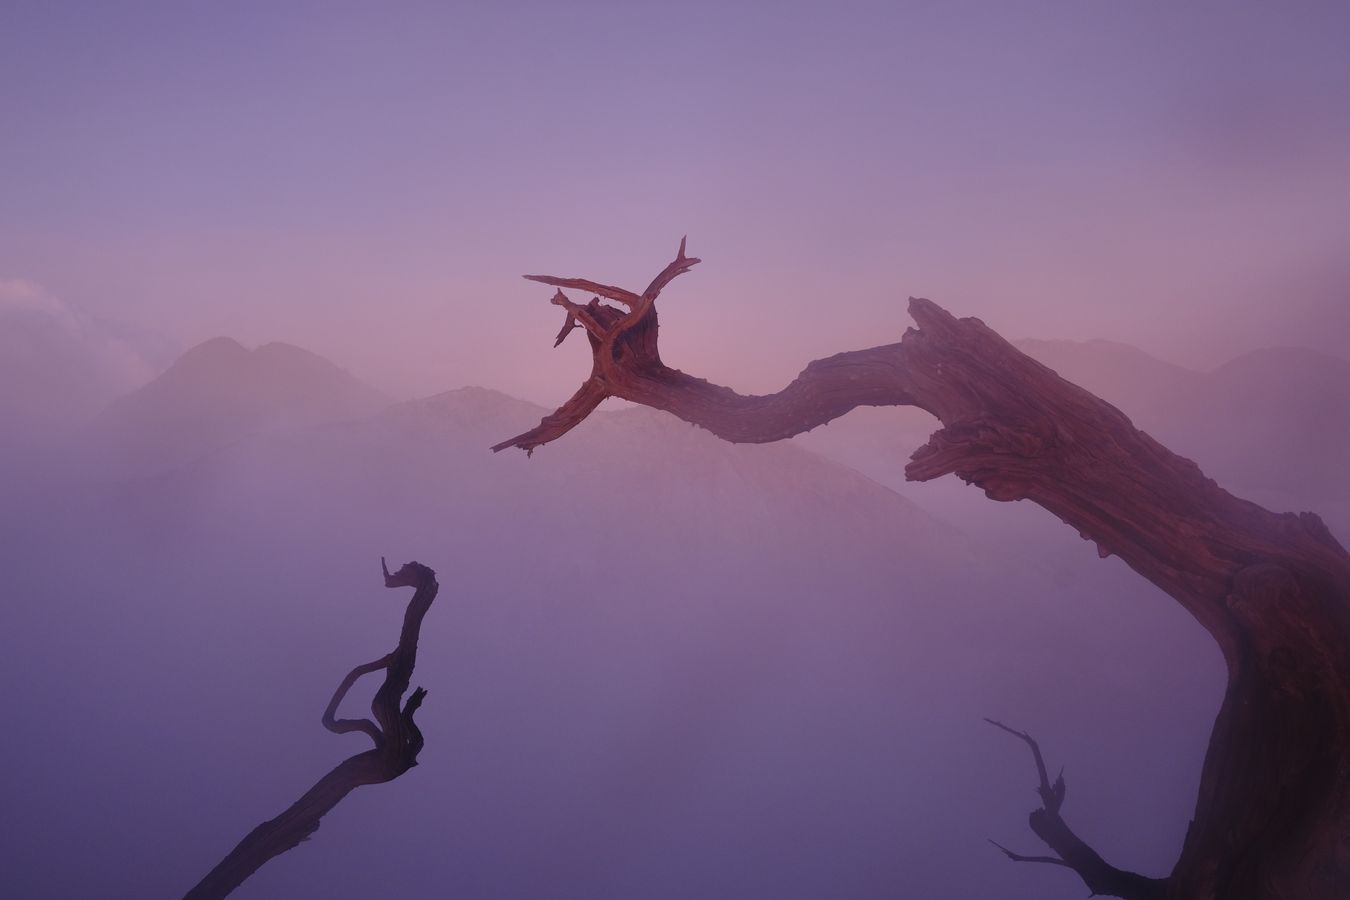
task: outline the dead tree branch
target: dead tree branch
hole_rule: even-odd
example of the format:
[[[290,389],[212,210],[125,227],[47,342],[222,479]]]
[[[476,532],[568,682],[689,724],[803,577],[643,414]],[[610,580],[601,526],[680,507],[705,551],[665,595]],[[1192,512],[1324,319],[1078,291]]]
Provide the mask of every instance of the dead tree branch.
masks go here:
[[[1071,830],[1060,814],[1067,789],[1061,772],[1052,785],[1049,779],[1039,745],[1028,733],[1018,731],[992,719],[985,719],[992,725],[1024,741],[1031,749],[1037,770],[1039,782],[1037,790],[1043,806],[1028,817],[1032,831],[1058,855],[1052,857],[1019,855],[992,841],[1006,855],[1014,861],[1057,864],[1071,869],[1079,875],[1093,895],[1112,896],[1132,900],[1162,900],[1165,896],[1166,880],[1147,877],[1109,865],[1105,860]]]
[[[667,367],[659,354],[656,293],[695,264],[682,243],[678,254],[642,295],[587,280],[530,276],[554,287],[589,290],[598,296],[585,307],[589,325],[569,305],[562,338],[581,320],[592,348],[592,372],[571,399],[537,426],[492,448],[534,449],[567,433],[610,396],[662,409],[733,442],[774,442],[824,424],[858,406],[914,405],[933,414],[943,426],[912,457],[905,476],[922,482],[952,472],[998,501],[1031,500],[1052,512],[1106,555],[1113,554],[1174,598],[1210,633],[1225,655],[1230,683],[1207,752],[1194,819],[1164,894],[1168,898],[1343,900],[1350,890],[1350,556],[1312,513],[1274,513],[1225,492],[1191,461],[1176,455],[1138,429],[1120,411],[1023,354],[977,319],[958,319],[927,299],[910,298],[909,311],[916,324],[898,343],[840,354],[810,363],[792,383],[774,395],[748,396]]]
[[[397,649],[376,661],[355,667],[342,681],[322,715],[322,724],[337,735],[359,730],[373,740],[374,748],[345,759],[279,816],[256,827],[185,896],[185,900],[214,900],[228,895],[269,860],[297,846],[319,828],[320,820],[357,786],[389,782],[414,766],[425,741],[413,718],[427,693],[420,686],[403,702],[415,664],[422,621],[439,591],[433,569],[412,561],[391,575],[382,557],[384,580],[387,588],[412,587],[416,590],[406,610]],[[336,719],[337,708],[360,676],[384,669],[386,678],[372,700],[373,719]]]

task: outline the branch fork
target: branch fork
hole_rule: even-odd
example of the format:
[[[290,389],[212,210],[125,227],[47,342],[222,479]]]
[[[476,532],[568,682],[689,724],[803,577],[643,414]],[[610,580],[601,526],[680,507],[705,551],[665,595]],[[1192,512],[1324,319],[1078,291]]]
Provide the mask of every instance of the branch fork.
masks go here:
[[[622,386],[634,373],[663,370],[657,347],[658,328],[655,301],[669,283],[702,261],[686,254],[686,239],[682,238],[675,258],[655,277],[641,294],[587,279],[544,275],[525,275],[525,279],[558,288],[549,302],[566,310],[566,317],[553,345],[557,347],[578,327],[586,332],[592,348],[593,364],[591,374],[574,395],[557,411],[543,420],[537,428],[494,446],[494,452],[515,446],[531,454],[536,447],[560,436],[584,419],[605,399],[611,396],[624,396]],[[585,306],[574,302],[564,293],[563,288],[595,294]],[[618,303],[622,308],[601,302],[601,298]]]

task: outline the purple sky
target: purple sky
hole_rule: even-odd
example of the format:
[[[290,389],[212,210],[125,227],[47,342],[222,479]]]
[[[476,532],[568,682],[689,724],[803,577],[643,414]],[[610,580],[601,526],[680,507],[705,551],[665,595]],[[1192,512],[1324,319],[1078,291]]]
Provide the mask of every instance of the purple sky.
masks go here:
[[[1116,338],[1190,365],[1208,366],[1253,346],[1299,344],[1350,357],[1350,7],[1344,3],[514,4],[72,4],[6,2],[0,18],[0,277],[130,332],[150,331],[178,347],[223,333],[250,343],[281,339],[312,348],[395,393],[423,393],[476,382],[549,403],[572,391],[586,367],[582,344],[548,352],[559,316],[519,273],[579,274],[640,288],[669,258],[683,232],[705,264],[666,294],[663,345],[672,364],[751,390],[774,389],[814,356],[897,339],[906,324],[902,299],[920,293],[1017,337]]]

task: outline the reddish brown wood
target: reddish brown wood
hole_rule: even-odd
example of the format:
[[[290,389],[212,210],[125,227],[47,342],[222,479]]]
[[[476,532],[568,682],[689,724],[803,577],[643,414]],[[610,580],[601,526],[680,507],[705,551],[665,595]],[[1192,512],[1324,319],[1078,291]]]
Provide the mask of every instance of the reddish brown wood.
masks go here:
[[[422,621],[439,591],[434,571],[416,562],[407,563],[392,575],[382,559],[386,588],[415,587],[415,593],[408,604],[397,648],[379,660],[355,667],[340,683],[322,717],[323,726],[337,734],[360,731],[371,737],[375,748],[348,758],[322,777],[314,786],[284,812],[254,829],[185,896],[185,900],[211,900],[225,897],[266,862],[305,841],[319,828],[320,820],[357,786],[389,782],[414,766],[425,741],[413,718],[427,693],[420,686],[402,702],[413,672]],[[360,676],[384,669],[385,677],[370,706],[375,719],[335,719],[339,704]]]
[[[953,473],[1000,501],[1029,499],[1054,513],[1105,555],[1114,554],[1178,601],[1217,640],[1228,666],[1228,687],[1206,754],[1194,819],[1163,893],[1167,898],[1342,900],[1350,896],[1350,557],[1314,513],[1273,513],[1224,491],[1191,461],[1176,455],[1133,426],[1123,413],[1023,354],[977,319],[958,319],[926,299],[909,299],[912,327],[898,343],[818,359],[776,395],[747,396],[665,366],[658,353],[655,295],[699,260],[686,257],[683,240],[678,255],[642,295],[580,279],[528,276],[537,282],[599,294],[587,306],[572,303],[560,289],[552,301],[569,312],[560,341],[577,325],[585,329],[593,351],[592,373],[570,400],[536,427],[493,448],[518,447],[530,451],[567,433],[610,395],[665,410],[733,442],[777,441],[825,423],[860,405],[912,405],[928,410],[943,424],[905,467],[907,479],[926,480]]]

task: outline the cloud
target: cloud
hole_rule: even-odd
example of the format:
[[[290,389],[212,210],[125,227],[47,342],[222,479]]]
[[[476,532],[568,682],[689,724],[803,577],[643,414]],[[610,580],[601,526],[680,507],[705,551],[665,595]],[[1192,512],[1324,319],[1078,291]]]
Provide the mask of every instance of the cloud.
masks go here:
[[[81,312],[32,281],[10,278],[0,280],[0,413],[12,432],[20,432],[28,444],[40,443],[44,432],[61,429],[95,413],[109,400],[147,381],[154,370],[141,352],[115,333],[115,329]]]

